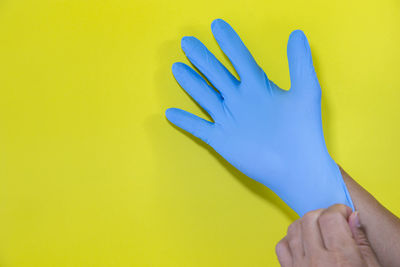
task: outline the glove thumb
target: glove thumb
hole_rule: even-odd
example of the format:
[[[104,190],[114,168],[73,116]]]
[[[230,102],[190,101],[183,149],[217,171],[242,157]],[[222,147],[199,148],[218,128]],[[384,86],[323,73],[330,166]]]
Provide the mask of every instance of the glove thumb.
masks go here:
[[[354,211],[350,216],[348,220],[351,231],[363,258],[367,264],[368,267],[373,266],[380,266],[377,259],[375,254],[371,246],[364,230],[364,229],[360,223],[359,215],[357,211]]]
[[[300,30],[294,30],[290,35],[287,46],[287,52],[291,84],[291,90],[296,91],[295,94],[309,95],[307,96],[313,95],[320,96],[321,92],[318,81],[313,64],[311,52],[309,44],[307,39],[304,33]]]

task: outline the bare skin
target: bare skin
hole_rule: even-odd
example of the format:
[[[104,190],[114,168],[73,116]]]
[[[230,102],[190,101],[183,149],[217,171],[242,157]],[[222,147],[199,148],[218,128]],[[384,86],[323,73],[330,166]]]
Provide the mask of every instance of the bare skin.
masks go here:
[[[287,234],[276,246],[276,252],[280,263],[282,267],[304,267],[308,266],[339,267],[376,267],[380,266],[364,232],[360,225],[357,212],[352,212],[352,209],[342,204],[338,204],[325,209],[316,210],[309,212],[289,226]]]
[[[340,204],[328,208],[311,211],[290,225],[286,236],[276,245],[276,252],[282,267],[300,266],[324,266],[328,267],[339,266],[364,266],[373,267],[382,266],[386,267],[399,266],[400,258],[400,220],[382,205],[369,193],[350,177],[341,167],[340,169],[344,180],[351,196],[356,211],[352,212],[351,208]]]
[[[400,262],[400,219],[394,215],[384,207],[369,193],[355,181],[340,167],[344,181],[346,184],[354,204],[355,209],[358,211],[361,223],[366,232],[366,236],[376,254],[378,259],[382,266],[389,267],[399,266]]]

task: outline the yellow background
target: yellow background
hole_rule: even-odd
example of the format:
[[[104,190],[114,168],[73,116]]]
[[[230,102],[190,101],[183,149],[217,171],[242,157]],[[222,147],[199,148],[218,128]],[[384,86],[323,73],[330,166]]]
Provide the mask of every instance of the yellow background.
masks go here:
[[[192,34],[201,40],[226,63],[211,34],[210,24],[215,17],[227,20],[237,31],[271,79],[284,88],[290,87],[286,55],[286,42],[291,31],[298,28],[304,30],[310,41],[317,71],[323,91],[323,113],[325,133],[330,153],[354,177],[395,214],[400,215],[399,187],[400,113],[400,5],[398,0],[374,1],[258,1],[252,0],[236,1],[38,0],[1,0],[0,5],[0,266],[277,266],[274,247],[296,215],[266,188],[240,174],[207,147],[170,125],[164,117],[164,109],[172,106],[184,108],[197,114],[205,115],[177,85],[171,73],[171,64],[176,61],[187,62],[180,48],[180,37]]]

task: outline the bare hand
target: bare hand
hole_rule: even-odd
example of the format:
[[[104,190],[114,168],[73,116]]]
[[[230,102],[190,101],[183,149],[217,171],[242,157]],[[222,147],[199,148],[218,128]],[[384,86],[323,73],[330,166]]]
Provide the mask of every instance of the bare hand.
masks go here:
[[[327,209],[321,209],[309,212],[289,226],[287,234],[276,246],[276,252],[281,266],[285,267],[300,266],[318,266],[331,267],[335,266],[375,267],[380,266],[373,251],[370,246],[363,230],[360,225],[357,212],[352,212],[351,208],[341,204],[331,206]]]

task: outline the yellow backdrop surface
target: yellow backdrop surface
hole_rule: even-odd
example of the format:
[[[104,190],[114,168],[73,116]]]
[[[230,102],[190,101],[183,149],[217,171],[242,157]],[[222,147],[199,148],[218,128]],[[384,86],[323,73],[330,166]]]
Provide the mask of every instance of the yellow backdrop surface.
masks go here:
[[[277,266],[274,247],[296,215],[268,189],[239,173],[206,146],[169,124],[164,116],[164,109],[173,106],[183,108],[200,115],[206,115],[177,85],[171,73],[171,64],[176,61],[188,62],[180,48],[181,36],[194,35],[204,42],[223,62],[227,63],[211,34],[210,24],[214,18],[223,18],[235,28],[269,77],[283,88],[290,88],[286,54],[286,43],[291,30],[301,28],[309,38],[317,71],[323,91],[323,115],[325,135],[330,153],[354,178],[371,192],[395,214],[400,215],[399,186],[400,116],[400,5],[398,0],[370,1],[283,1],[208,1],[66,0],[1,0],[0,5],[0,266],[195,266]]]

